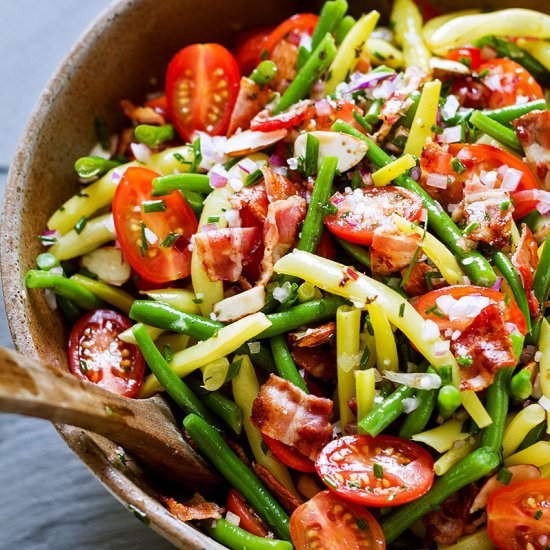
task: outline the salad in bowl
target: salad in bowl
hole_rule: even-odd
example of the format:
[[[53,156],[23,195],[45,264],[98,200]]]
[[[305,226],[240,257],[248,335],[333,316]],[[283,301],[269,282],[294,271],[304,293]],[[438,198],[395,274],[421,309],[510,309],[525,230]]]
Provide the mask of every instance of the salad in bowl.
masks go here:
[[[550,115],[544,94],[550,78],[550,16],[527,9],[471,10],[440,15],[407,0],[394,1],[388,26],[381,26],[375,10],[353,17],[345,0],[330,0],[316,13],[298,13],[274,26],[240,33],[231,50],[216,42],[185,45],[169,62],[163,85],[137,103],[121,98],[126,127],[112,136],[97,119],[98,145],[74,164],[82,189],[53,212],[39,240],[46,248],[24,279],[28,289],[43,289],[51,309],[59,309],[71,327],[67,345],[70,370],[76,376],[130,399],[146,398],[162,391],[177,410],[185,437],[229,483],[215,499],[158,496],[171,513],[230,548],[460,548],[541,549],[550,546],[550,445],[546,423],[550,405],[550,327],[544,316],[550,289],[550,245],[545,245],[550,227]]]

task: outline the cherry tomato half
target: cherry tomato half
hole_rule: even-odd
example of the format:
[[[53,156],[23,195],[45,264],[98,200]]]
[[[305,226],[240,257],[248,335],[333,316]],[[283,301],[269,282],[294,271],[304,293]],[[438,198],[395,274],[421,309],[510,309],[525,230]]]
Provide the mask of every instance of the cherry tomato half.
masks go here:
[[[342,548],[348,550],[385,550],[386,546],[382,529],[373,516],[364,507],[353,504],[339,497],[330,491],[322,491],[296,509],[293,513],[290,520],[290,530],[292,542],[297,550],[330,549]]]
[[[469,47],[461,47],[450,50],[447,55],[448,59],[456,61],[463,63],[467,65],[473,70],[477,70],[477,69],[481,63],[481,51],[479,48]]]
[[[194,132],[203,131],[213,135],[222,135],[226,132],[239,89],[240,75],[239,68],[233,55],[220,44],[195,44],[185,47],[175,55],[168,66],[165,85],[169,116],[182,138],[188,142],[192,141]]]
[[[273,29],[272,27],[262,27],[244,31],[239,34],[235,42],[235,57],[242,75],[248,75],[254,70],[261,60],[262,53],[265,49],[265,45],[269,36]]]
[[[420,298],[414,305],[415,309],[419,312],[421,316],[436,323],[441,331],[448,329],[463,331],[473,320],[477,313],[474,308],[470,307],[473,316],[464,315],[458,318],[451,319],[438,308],[437,300],[442,297],[449,297],[459,300],[464,297],[485,297],[489,299],[489,304],[496,304],[504,308],[503,313],[505,323],[513,324],[520,333],[526,335],[526,325],[525,318],[514,299],[505,299],[505,295],[501,292],[488,288],[472,285],[455,285],[431,291]],[[468,310],[467,306],[461,309]]]
[[[125,343],[118,339],[118,335],[132,326],[132,322],[121,314],[112,310],[100,309],[85,314],[74,326],[69,337],[68,353],[70,370],[73,374],[82,379],[90,381],[105,389],[117,394],[128,397],[133,397],[139,389],[144,375],[145,361],[138,347],[134,345]]]
[[[372,187],[357,189],[349,193],[344,194],[337,192],[331,197],[330,202],[339,209],[337,213],[325,218],[327,227],[331,232],[345,240],[356,243],[367,245],[372,243],[373,233],[376,228],[387,223],[393,214],[397,214],[413,222],[420,218],[423,206],[421,196],[411,191],[393,186],[384,187]]]
[[[163,283],[187,277],[190,272],[191,253],[188,246],[192,235],[196,232],[198,224],[192,209],[178,191],[159,197],[152,197],[152,180],[159,175],[148,169],[140,167],[131,167],[126,170],[119,183],[113,201],[113,215],[116,233],[124,255],[134,270],[146,280],[157,283]],[[147,201],[157,201],[159,211],[145,212]]]
[[[318,20],[318,16],[310,13],[301,13],[292,16],[285,20],[270,33],[264,46],[270,57],[276,45],[285,40],[299,43],[301,35],[305,33],[312,35]]]
[[[262,433],[262,437],[274,456],[278,458],[282,462],[289,467],[299,471],[308,473],[315,472],[315,466],[312,460],[311,460],[292,447],[283,443]]]
[[[430,454],[418,445],[402,438],[388,436],[348,435],[334,440],[324,447],[316,461],[316,468],[320,477],[330,489],[347,500],[368,506],[381,507],[400,505],[417,499],[430,489],[434,479],[433,460]]]
[[[540,478],[540,479],[525,481],[512,484],[493,493],[489,499],[487,509],[488,518],[487,525],[488,534],[495,545],[502,550],[522,550],[526,548],[532,548],[536,550],[542,550],[548,547],[550,530],[550,479]]]
[[[269,532],[266,526],[253,509],[247,506],[246,502],[239,492],[233,488],[229,491],[226,503],[227,510],[235,514],[240,518],[239,527],[254,535],[261,537],[266,537]]]

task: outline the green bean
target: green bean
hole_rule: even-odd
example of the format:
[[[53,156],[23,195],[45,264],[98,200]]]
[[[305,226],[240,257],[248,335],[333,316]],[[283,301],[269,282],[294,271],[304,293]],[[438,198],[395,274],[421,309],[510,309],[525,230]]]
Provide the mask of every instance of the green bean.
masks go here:
[[[42,253],[38,255],[36,260],[38,268],[43,271],[50,271],[52,268],[60,266],[59,260],[53,255],[49,253]]]
[[[110,170],[120,165],[120,162],[115,161],[96,156],[80,157],[75,163],[74,167],[79,177],[87,179],[100,177],[107,173]]]
[[[541,306],[542,313],[544,313],[545,306],[550,289],[550,234],[545,238],[545,242],[539,262],[533,280],[533,292],[537,300]],[[541,318],[536,320],[533,324],[532,335],[531,339],[532,343],[537,344],[539,338],[542,315]]]
[[[185,189],[180,191],[181,193],[192,209],[197,219],[200,219],[204,204],[204,199],[202,195],[197,192]]]
[[[71,301],[77,306],[85,310],[92,310],[104,307],[104,302],[98,298],[91,292],[74,281],[67,278],[59,274],[55,274],[50,271],[30,270],[26,272],[25,280],[27,288],[50,288],[57,294],[63,296]]]
[[[365,121],[372,125],[375,125],[380,122],[379,116],[382,106],[384,102],[382,99],[375,99],[370,105],[365,115]]]
[[[152,183],[154,191],[153,196],[159,196],[167,194],[177,189],[181,191],[187,190],[207,194],[213,190],[210,184],[209,176],[204,174],[186,173],[182,173],[178,174],[173,174],[154,178]]]
[[[495,283],[496,275],[489,263],[479,252],[466,253],[460,246],[463,234],[449,217],[424,189],[409,176],[404,174],[398,177],[395,181],[397,185],[419,194],[428,213],[429,225],[457,258],[463,268],[474,284],[489,287]],[[339,120],[332,125],[332,130],[349,134],[365,141],[368,145],[367,157],[379,168],[393,161],[379,146],[366,136],[341,120]]]
[[[312,134],[308,132],[306,140],[306,150],[304,166],[305,174],[308,178],[317,172],[318,168],[319,144],[320,143],[319,139]]]
[[[83,310],[77,306],[70,300],[60,295],[56,295],[56,301],[59,308],[70,326],[74,325],[84,314]]]
[[[399,125],[404,126],[410,129],[412,125],[420,100],[422,93],[415,91],[410,94],[409,98],[410,98],[412,102],[407,111],[405,115],[399,120]]]
[[[469,484],[487,475],[499,465],[499,455],[490,448],[483,447],[477,449],[453,467],[446,473],[436,480],[429,492],[414,501],[399,508],[381,521],[381,526],[385,536],[386,543],[392,542],[416,521],[432,510],[436,509],[450,496]]]
[[[224,326],[223,324],[205,317],[181,311],[166,304],[159,302],[148,300],[136,300],[132,305],[129,314],[130,318],[141,323],[187,335],[200,340],[205,340],[213,336],[218,330]]]
[[[527,325],[527,332],[531,332],[531,318],[527,299],[524,286],[516,269],[513,265],[508,257],[502,251],[494,251],[492,255],[494,264],[501,272],[508,283],[514,295],[515,299],[525,318]]]
[[[260,86],[263,86],[267,84],[276,76],[277,72],[277,65],[273,61],[269,60],[265,60],[260,62],[250,75],[250,79]]]
[[[438,394],[438,389],[433,389],[431,390],[421,390],[417,391],[416,398],[418,402],[416,409],[406,416],[406,418],[401,427],[398,435],[409,440],[414,435],[423,431],[427,425],[431,417],[436,405]]]
[[[517,452],[521,451],[542,440],[546,433],[547,427],[547,423],[548,422],[544,421],[539,424],[531,429],[526,436],[516,451]]]
[[[509,405],[509,398],[508,387],[514,368],[515,367],[502,367],[496,373],[492,383],[487,390],[485,404],[486,409],[493,421],[491,424],[482,430],[480,442],[480,447],[488,447],[496,452],[500,452],[504,435],[505,423]]]
[[[512,377],[510,383],[510,387],[509,389],[511,398],[518,401],[523,401],[527,399],[531,394],[533,388],[531,380],[531,372],[527,369],[522,369],[516,374]]]
[[[253,353],[250,350],[248,343],[235,350],[235,355],[248,355],[254,365],[268,374],[276,372],[276,367],[271,353],[267,346],[261,341],[259,349]]]
[[[327,203],[330,196],[333,179],[336,171],[338,161],[337,157],[325,157],[321,163],[315,183],[305,219],[302,227],[301,234],[297,247],[300,250],[315,253],[322,232],[324,216],[324,207]]]
[[[334,237],[340,246],[353,258],[365,266],[369,269],[371,268],[371,264],[370,255],[367,249],[356,244],[344,240],[339,237]]]
[[[497,109],[480,111],[485,115],[501,124],[506,124],[534,110],[545,110],[547,107],[545,99],[539,99],[520,105],[513,105],[504,107]]]
[[[288,347],[285,335],[281,334],[270,338],[272,352],[279,376],[291,382],[309,395],[309,391],[304,380],[298,371]]]
[[[189,414],[183,421],[183,425],[197,446],[214,465],[230,484],[236,488],[243,497],[274,532],[278,536],[285,540],[290,540],[289,523],[289,517],[260,481],[242,461],[223,439],[219,433],[200,417],[194,414]]]
[[[191,375],[184,379],[196,396],[197,395],[210,411],[220,418],[239,436],[241,432],[243,423],[243,411],[236,403],[218,391],[209,391],[202,387],[201,382],[196,376]]]
[[[326,1],[323,5],[320,12],[318,21],[311,38],[311,50],[314,51],[327,33],[334,34],[334,33],[347,12],[348,4],[346,0],[334,0],[330,1]]]
[[[116,307],[127,314],[129,311],[134,301],[133,297],[123,290],[102,281],[95,280],[78,273],[71,276],[70,279],[94,294],[98,298]]]
[[[150,147],[156,147],[168,141],[171,141],[175,136],[175,131],[173,125],[169,124],[158,126],[144,124],[140,124],[135,128],[134,133],[135,136],[138,141]]]
[[[267,338],[288,332],[302,326],[334,318],[338,307],[349,302],[339,297],[334,296],[332,297],[315,300],[294,306],[288,310],[266,315],[273,325],[259,334],[258,338]]]
[[[469,122],[478,129],[484,133],[495,139],[518,154],[523,155],[523,148],[514,130],[507,127],[492,119],[485,115],[480,111],[474,111],[470,117]]]
[[[205,406],[201,401],[192,391],[185,382],[176,375],[155,345],[144,326],[140,322],[133,327],[132,332],[145,359],[152,372],[169,395],[183,410],[186,414],[191,413],[195,413],[212,425],[219,426],[219,424],[213,417]]]
[[[205,521],[200,524],[208,536],[232,550],[293,550],[292,544],[285,540],[279,540],[256,536],[233,524],[224,519],[220,519],[212,521]]]
[[[313,85],[321,76],[328,67],[336,55],[336,48],[332,36],[327,33],[321,40],[318,45],[313,51],[290,85],[281,97],[280,101],[274,110],[274,115],[284,111],[300,100],[308,95]]]
[[[350,15],[346,15],[340,22],[336,30],[335,37],[336,44],[340,45],[353,26],[355,25],[356,21],[354,17]]]
[[[460,390],[456,387],[452,385],[444,385],[439,390],[437,397],[437,404],[440,414],[446,419],[450,417],[458,408],[461,404],[461,397]]]
[[[411,397],[415,394],[415,388],[405,385],[401,385],[388,396],[377,407],[372,410],[358,423],[361,429],[373,437],[379,434],[401,415],[402,411],[402,403],[404,399]]]

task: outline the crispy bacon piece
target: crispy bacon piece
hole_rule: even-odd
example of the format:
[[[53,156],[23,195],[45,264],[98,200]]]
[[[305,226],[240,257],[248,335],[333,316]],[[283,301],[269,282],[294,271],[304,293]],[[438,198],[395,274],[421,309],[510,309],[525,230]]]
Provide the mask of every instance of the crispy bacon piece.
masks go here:
[[[284,200],[278,200],[269,204],[268,211],[264,224],[263,233],[264,255],[261,264],[261,269],[260,278],[257,284],[267,284],[273,273],[273,265],[290,250],[297,238],[301,224],[306,214],[306,200],[297,196],[292,196]]]
[[[532,111],[518,118],[512,122],[516,129],[516,133],[523,147],[527,159],[527,163],[530,168],[538,177],[541,185],[545,190],[550,191],[550,111],[545,110],[543,111]]]
[[[257,463],[253,463],[253,471],[273,494],[285,510],[290,514],[299,506],[304,502],[291,492],[281,483],[274,476],[266,467]]]
[[[268,197],[266,191],[265,185],[262,183],[249,187],[245,187],[230,197],[229,201],[233,207],[241,211],[241,220],[246,210],[257,221],[263,224],[267,215],[269,203]]]
[[[331,400],[307,394],[290,382],[271,373],[269,380],[261,386],[260,391],[253,404],[251,417],[252,421],[261,432],[281,442],[294,447],[298,451],[314,461],[320,451],[332,438],[332,426],[329,420],[332,410],[333,404]]]
[[[520,240],[514,253],[511,259],[512,263],[519,273],[525,290],[528,301],[530,313],[534,316],[538,314],[540,307],[532,289],[533,285],[533,275],[537,267],[539,259],[538,256],[538,245],[532,233],[526,224],[522,224]]]
[[[137,124],[163,125],[167,124],[165,118],[151,107],[143,107],[134,105],[133,103],[127,100],[121,100],[120,104],[123,111],[124,115]]]
[[[298,367],[305,370],[309,375],[327,381],[336,378],[336,359],[335,350],[330,346],[323,346],[314,348],[296,347],[290,352]]]
[[[223,280],[235,282],[240,279],[243,266],[250,261],[254,252],[260,244],[260,230],[257,226],[252,228],[229,228],[197,233],[194,239],[194,244],[199,258],[211,281]]]
[[[438,274],[438,269],[424,262],[416,262],[411,270],[403,288],[408,295],[412,297],[419,296],[425,294],[431,290],[441,288],[447,284],[440,275],[431,279],[432,285],[432,289],[428,288],[426,274],[431,273]],[[405,277],[408,268],[403,268],[401,271],[402,277]]]
[[[260,169],[264,176],[264,180],[267,197],[270,203],[280,200],[286,199],[294,195],[301,196],[303,191],[302,186],[291,181],[283,175],[277,173],[267,166],[262,166]]]
[[[221,519],[224,509],[213,502],[207,502],[200,494],[195,494],[192,499],[184,503],[180,503],[172,498],[160,496],[159,501],[175,516],[182,521],[186,522],[193,520],[216,519]]]
[[[408,96],[414,91],[418,90],[423,83],[427,80],[428,74],[418,67],[408,67],[403,74],[401,74],[396,78],[394,91],[386,101],[382,107],[379,117],[382,121],[382,124],[375,136],[376,141],[381,141],[386,137],[397,120],[406,113],[412,103]]]
[[[277,73],[269,85],[282,94],[294,79],[296,75],[296,64],[298,57],[299,46],[287,40],[282,40],[273,47],[270,57],[277,65]]]
[[[245,130],[250,127],[250,122],[265,106],[270,100],[273,94],[271,90],[261,87],[248,77],[241,77],[240,86],[235,105],[233,109],[227,133],[228,137],[234,134],[238,128]]]
[[[470,358],[473,363],[469,366],[459,366],[461,377],[461,390],[467,390],[480,391],[492,383],[496,371],[503,367],[516,365],[516,360],[511,341],[501,312],[497,304],[491,304],[482,310],[456,340],[451,341],[451,349],[456,357],[463,357]]]
[[[397,271],[409,266],[412,261],[416,251],[421,242],[421,236],[417,234],[404,234],[389,226],[383,226],[376,229],[373,234],[373,240],[370,249],[372,273],[377,275],[388,276]]]
[[[511,233],[513,208],[502,208],[503,204],[510,201],[509,193],[500,189],[491,189],[482,184],[476,175],[464,184],[464,215],[467,225],[472,228],[468,235],[469,240],[486,242],[499,248],[503,248],[509,245]],[[478,224],[473,226],[470,224]]]
[[[313,347],[321,345],[330,341],[334,337],[336,330],[336,326],[334,322],[329,322],[322,325],[297,332],[293,332],[289,334],[289,344],[300,347]]]

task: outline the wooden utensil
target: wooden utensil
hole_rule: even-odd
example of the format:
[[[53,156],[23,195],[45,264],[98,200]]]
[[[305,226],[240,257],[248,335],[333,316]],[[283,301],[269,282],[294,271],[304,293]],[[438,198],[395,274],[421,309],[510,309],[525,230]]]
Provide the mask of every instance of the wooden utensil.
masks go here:
[[[221,483],[221,479],[189,445],[178,430],[175,419],[164,400],[159,397],[139,400],[122,397],[105,390],[90,382],[80,379],[69,373],[44,365],[0,346],[0,411],[21,414],[45,419],[82,428],[104,436],[116,443],[139,461],[164,477],[193,490],[208,490]]]

